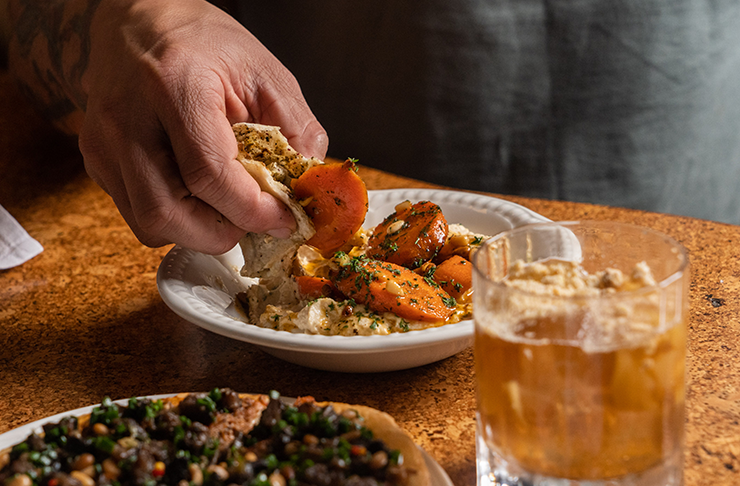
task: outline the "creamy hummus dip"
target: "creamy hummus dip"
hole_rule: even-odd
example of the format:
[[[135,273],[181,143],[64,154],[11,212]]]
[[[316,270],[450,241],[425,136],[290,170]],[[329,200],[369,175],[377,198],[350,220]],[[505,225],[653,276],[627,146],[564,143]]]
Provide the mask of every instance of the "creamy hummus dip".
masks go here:
[[[472,317],[473,308],[471,296],[467,295],[457,300],[454,314],[444,322],[429,322],[408,320],[389,312],[377,313],[351,300],[340,301],[327,297],[308,301],[304,300],[297,306],[268,305],[259,318],[258,326],[271,329],[296,333],[347,336],[387,335],[393,333],[421,330],[458,322]],[[299,273],[312,276],[327,277],[330,270],[331,260],[324,257],[309,245],[304,245],[298,251],[295,262],[300,269]],[[477,247],[487,236],[474,233],[464,226],[457,224],[449,224],[449,237],[471,242]],[[370,232],[362,228],[353,239],[353,248],[347,253],[353,257],[366,254]]]

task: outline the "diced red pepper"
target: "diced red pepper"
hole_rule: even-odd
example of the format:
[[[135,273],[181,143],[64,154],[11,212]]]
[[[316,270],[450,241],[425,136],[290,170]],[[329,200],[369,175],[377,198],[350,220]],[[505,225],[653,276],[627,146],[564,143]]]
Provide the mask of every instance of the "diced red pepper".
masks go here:
[[[352,445],[351,449],[350,450],[350,454],[354,456],[362,456],[366,454],[367,450],[365,446],[359,445]]]
[[[162,477],[165,473],[165,465],[163,462],[159,461],[154,464],[154,467],[152,471],[152,476],[156,478]]]

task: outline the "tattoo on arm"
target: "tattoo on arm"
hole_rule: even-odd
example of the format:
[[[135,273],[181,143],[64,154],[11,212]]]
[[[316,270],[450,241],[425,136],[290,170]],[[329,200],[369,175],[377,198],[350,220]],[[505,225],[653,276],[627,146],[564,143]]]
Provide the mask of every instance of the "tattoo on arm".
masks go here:
[[[81,87],[81,79],[87,68],[90,54],[90,27],[93,16],[101,0],[66,1],[62,0],[14,0],[12,6],[13,35],[11,39],[11,62],[16,64],[16,70],[26,92],[41,105],[44,114],[57,124],[79,110],[85,111],[86,96]]]

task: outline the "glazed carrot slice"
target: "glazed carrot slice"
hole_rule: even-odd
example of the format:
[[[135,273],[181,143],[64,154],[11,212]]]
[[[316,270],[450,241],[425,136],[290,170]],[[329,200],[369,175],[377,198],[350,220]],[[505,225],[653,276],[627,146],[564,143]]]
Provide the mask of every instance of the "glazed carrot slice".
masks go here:
[[[454,255],[438,265],[437,265],[432,277],[446,292],[456,299],[460,299],[465,294],[472,288],[472,263],[458,255]]]
[[[443,321],[452,315],[456,307],[456,302],[432,280],[423,277],[404,267],[391,263],[371,259],[365,256],[350,258],[346,255],[337,254],[333,260],[339,264],[339,270],[331,277],[337,288],[346,296],[366,305],[375,312],[391,312],[405,319],[418,321],[433,322]]]
[[[439,206],[428,201],[422,201],[414,204],[409,202],[398,205],[395,212],[390,215],[373,230],[373,234],[369,241],[368,256],[375,259],[391,262],[412,269],[419,267],[425,262],[431,260],[444,245],[447,239],[448,231],[448,224]]]
[[[330,163],[313,166],[291,183],[295,197],[300,201],[315,227],[316,233],[307,243],[315,247],[325,255],[342,247],[358,230],[364,221],[368,206],[367,188],[357,173],[354,161],[349,159],[343,163]]]
[[[310,300],[325,297],[337,297],[338,292],[333,282],[327,278],[311,276],[296,276],[295,278],[298,285],[299,291],[302,297]]]

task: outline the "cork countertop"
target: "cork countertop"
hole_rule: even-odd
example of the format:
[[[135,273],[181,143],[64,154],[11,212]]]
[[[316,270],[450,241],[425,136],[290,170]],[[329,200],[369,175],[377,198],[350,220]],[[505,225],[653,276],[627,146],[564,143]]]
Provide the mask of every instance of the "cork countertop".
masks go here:
[[[0,272],[0,433],[52,414],[99,402],[102,397],[123,398],[136,395],[212,389],[224,385],[244,392],[265,392],[274,388],[289,396],[311,394],[316,398],[365,404],[389,412],[447,472],[456,485],[474,485],[474,419],[475,401],[471,349],[436,364],[399,372],[356,375],[318,371],[283,362],[249,345],[207,332],[179,318],[164,305],[156,290],[155,273],[168,248],[150,249],[138,244],[111,201],[85,174],[75,141],[56,133],[35,114],[5,73],[0,73],[0,201],[45,248],[43,253],[22,266]],[[740,262],[735,249],[740,239],[740,227],[687,218],[583,204],[505,197],[555,220],[604,219],[632,222],[666,232],[689,248],[692,269],[685,476],[686,485],[740,484],[740,354],[738,314],[740,310]],[[363,167],[360,172],[369,189],[432,186]]]

